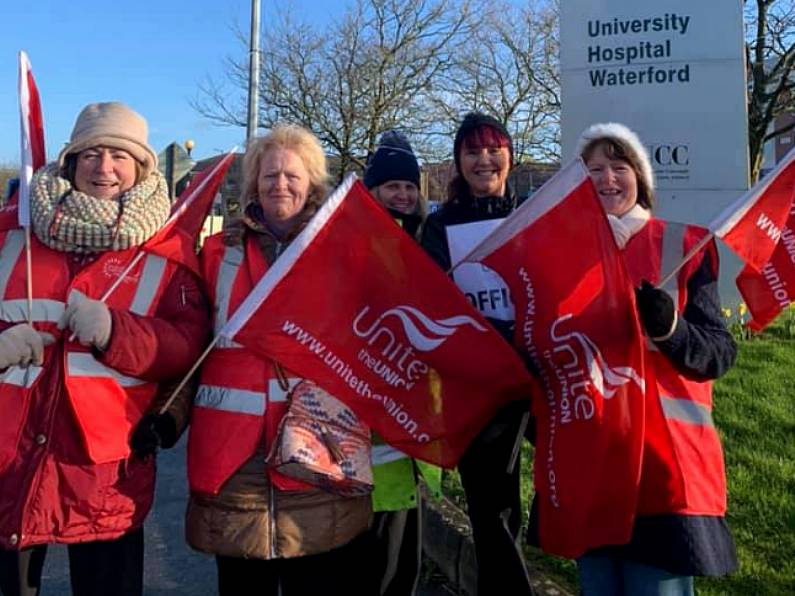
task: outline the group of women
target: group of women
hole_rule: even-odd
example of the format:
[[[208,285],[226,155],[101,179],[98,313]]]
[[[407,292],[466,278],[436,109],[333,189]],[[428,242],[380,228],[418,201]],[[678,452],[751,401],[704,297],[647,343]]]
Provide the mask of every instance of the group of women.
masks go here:
[[[249,291],[310,220],[328,193],[325,155],[317,138],[304,128],[284,123],[250,143],[244,159],[241,222],[204,243],[199,279],[188,254],[149,252],[116,289],[107,293],[131,258],[146,246],[169,216],[169,197],[148,139],[146,120],[121,103],[89,104],[78,116],[71,138],[57,160],[35,174],[31,194],[32,305],[28,306],[24,232],[10,225],[0,231],[0,396],[0,590],[4,596],[38,595],[47,544],[67,543],[73,593],[82,596],[142,594],[144,520],[152,504],[155,468],[151,452],[174,444],[190,419],[188,458],[190,490],[185,533],[191,547],[216,556],[220,595],[380,594],[380,579],[372,571],[371,497],[333,494],[277,473],[264,462],[286,408],[289,372],[232,342],[218,342],[203,364],[198,380],[161,412],[163,401]],[[651,217],[655,197],[652,171],[643,144],[624,126],[612,124],[589,127],[578,147],[636,285],[639,316],[653,351],[664,426],[647,440],[640,488],[646,497],[630,543],[596,549],[577,560],[583,594],[693,594],[692,576],[725,574],[737,567],[733,544],[724,520],[726,492],[720,444],[711,416],[710,382],[732,366],[736,349],[719,316],[716,251],[711,243],[680,273],[673,290],[656,289],[664,254],[689,250],[704,234],[698,227],[673,227]],[[459,464],[475,538],[479,594],[533,594],[521,552],[519,468],[507,466],[523,428],[523,405],[503,410],[471,445]],[[419,239],[428,254],[446,271],[451,266],[448,237],[450,227],[508,216],[518,205],[506,179],[514,161],[511,136],[499,120],[474,112],[464,118],[454,139],[454,173],[447,202],[424,222]],[[494,317],[493,325],[512,343],[512,321]],[[403,213],[424,213],[395,199]]]

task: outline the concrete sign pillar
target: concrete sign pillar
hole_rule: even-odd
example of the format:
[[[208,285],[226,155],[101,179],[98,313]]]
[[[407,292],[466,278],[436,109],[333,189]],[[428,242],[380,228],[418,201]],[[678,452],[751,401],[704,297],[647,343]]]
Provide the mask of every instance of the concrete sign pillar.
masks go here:
[[[636,131],[650,152],[657,184],[658,216],[669,220],[704,225],[748,188],[748,143],[742,0],[661,0],[653,3],[634,0],[561,0],[562,139],[563,161],[571,158],[581,131],[594,122],[619,121]],[[724,259],[724,277],[735,276],[738,264],[732,257]],[[728,293],[731,284],[721,283]]]

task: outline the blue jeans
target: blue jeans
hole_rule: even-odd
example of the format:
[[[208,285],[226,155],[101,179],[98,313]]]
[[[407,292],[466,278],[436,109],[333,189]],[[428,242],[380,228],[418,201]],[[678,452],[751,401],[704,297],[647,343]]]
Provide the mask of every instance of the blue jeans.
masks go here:
[[[621,558],[604,555],[586,555],[577,560],[578,574],[582,596],[694,596],[693,577],[672,574],[662,569],[641,564]]]

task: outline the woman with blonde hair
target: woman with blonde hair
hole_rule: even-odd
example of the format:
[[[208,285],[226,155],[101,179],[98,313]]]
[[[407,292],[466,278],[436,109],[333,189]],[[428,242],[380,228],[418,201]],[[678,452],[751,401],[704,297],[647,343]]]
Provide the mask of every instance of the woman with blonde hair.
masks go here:
[[[191,495],[187,513],[187,539],[192,548],[216,555],[220,595],[277,595],[375,593],[369,589],[370,574],[360,566],[368,551],[366,531],[371,519],[370,496],[342,497],[284,476],[267,467],[265,461],[286,408],[286,394],[295,379],[287,379],[276,362],[263,359],[240,345],[219,343],[204,363],[192,414],[188,464]],[[218,331],[291,241],[300,233],[327,195],[326,159],[318,139],[308,131],[295,125],[279,124],[267,135],[252,142],[244,158],[243,219],[237,230],[208,238],[202,253],[203,274],[214,306],[214,330]]]

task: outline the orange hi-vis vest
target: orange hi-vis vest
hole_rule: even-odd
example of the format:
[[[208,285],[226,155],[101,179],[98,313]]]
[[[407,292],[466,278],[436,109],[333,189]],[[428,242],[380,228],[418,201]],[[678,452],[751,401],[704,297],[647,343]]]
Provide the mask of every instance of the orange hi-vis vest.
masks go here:
[[[99,299],[115,281],[138,251],[133,249],[105,253],[70,280],[67,254],[47,248],[33,236],[31,240],[31,256],[33,265],[32,288],[33,293],[32,310],[33,326],[38,330],[50,333],[64,343],[63,364],[65,388],[89,457],[96,464],[125,459],[129,454],[129,434],[144,414],[154,396],[157,384],[126,376],[98,361],[89,349],[69,340],[69,332],[60,332],[56,325],[64,311],[69,294],[79,292],[92,299]],[[43,367],[30,366],[25,369],[12,365],[0,377],[0,407],[4,415],[0,428],[0,470],[4,469],[14,458],[32,394],[42,375]],[[153,316],[161,297],[178,265],[160,256],[148,255],[142,259],[110,296],[106,303],[111,309],[124,310],[143,316]],[[24,248],[24,231],[19,228],[0,232],[0,319],[13,325],[27,322],[26,258]],[[52,366],[53,347],[47,347],[44,358],[45,367]]]
[[[649,339],[647,343],[647,353],[658,391],[656,398],[647,400],[646,427],[638,515],[671,514],[723,516],[726,510],[726,486],[723,452],[712,416],[712,383],[685,379]],[[624,255],[633,282],[638,286],[644,278],[655,285],[675,267],[682,259],[709,231],[702,228],[651,219],[627,244]],[[681,318],[684,312],[688,297],[688,281],[702,264],[706,254],[710,251],[712,265],[717,273],[718,262],[717,251],[713,240],[696,256],[663,288],[673,299]]]
[[[281,387],[272,362],[261,358],[239,344],[221,338],[202,365],[199,388],[193,404],[188,445],[188,474],[191,491],[207,494],[218,494],[225,482],[261,447],[268,452],[287,405],[287,390]],[[269,267],[253,236],[247,235],[245,246],[224,246],[221,233],[206,240],[202,253],[202,270],[213,305],[213,323],[216,336]],[[269,468],[268,475],[275,486],[283,490],[304,490],[312,488],[307,484],[284,477]],[[288,381],[291,388],[300,380],[291,377]]]

